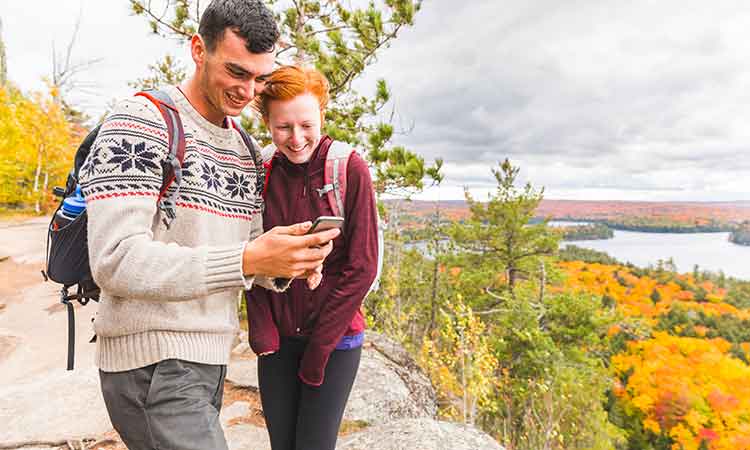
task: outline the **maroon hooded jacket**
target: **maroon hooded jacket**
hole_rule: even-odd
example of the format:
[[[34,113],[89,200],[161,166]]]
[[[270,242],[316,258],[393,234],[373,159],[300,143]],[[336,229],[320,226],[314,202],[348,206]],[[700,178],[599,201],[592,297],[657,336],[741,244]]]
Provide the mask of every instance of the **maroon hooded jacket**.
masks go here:
[[[343,337],[359,334],[365,329],[365,323],[360,307],[376,275],[378,254],[376,205],[369,171],[366,162],[356,153],[350,157],[347,172],[347,189],[345,203],[345,220],[341,234],[334,241],[333,249],[324,262],[322,283],[314,290],[310,291],[305,280],[294,280],[288,290],[282,293],[273,292],[256,285],[246,294],[251,348],[258,353],[279,351],[280,336],[307,337],[308,341],[297,376],[308,385],[321,385],[329,356]],[[324,184],[324,166],[331,138],[324,136],[307,164],[292,164],[281,152],[277,152],[271,161],[272,167],[266,190],[266,206],[263,218],[264,231],[277,226],[313,220],[322,215],[334,215],[326,197],[317,194]]]

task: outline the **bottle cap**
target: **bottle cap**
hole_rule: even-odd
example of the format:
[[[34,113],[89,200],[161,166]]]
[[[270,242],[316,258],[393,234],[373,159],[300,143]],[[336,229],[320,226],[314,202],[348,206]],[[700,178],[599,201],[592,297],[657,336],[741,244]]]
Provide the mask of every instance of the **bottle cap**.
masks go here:
[[[77,186],[73,195],[64,199],[62,209],[67,216],[71,216],[76,217],[84,211],[86,207],[85,199],[82,195],[81,191],[80,186]]]

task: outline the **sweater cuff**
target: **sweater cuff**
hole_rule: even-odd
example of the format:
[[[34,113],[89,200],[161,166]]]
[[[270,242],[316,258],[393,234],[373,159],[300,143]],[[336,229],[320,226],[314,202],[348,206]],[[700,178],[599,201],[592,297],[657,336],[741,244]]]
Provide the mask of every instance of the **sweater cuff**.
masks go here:
[[[278,329],[274,323],[271,322],[264,325],[261,330],[253,330],[252,324],[249,336],[249,343],[253,352],[260,356],[263,353],[279,351],[280,345],[280,338]]]
[[[206,284],[209,294],[234,288],[241,288],[246,285],[247,281],[243,275],[242,268],[244,248],[246,244],[245,242],[227,246],[213,247],[208,250],[206,257],[206,270],[205,274],[206,280]]]
[[[298,376],[305,384],[312,386],[318,386],[322,385],[324,381],[325,369],[331,352],[326,352],[320,347],[308,344],[301,361]]]
[[[255,283],[264,288],[273,292],[280,293],[286,291],[291,284],[292,280],[285,278],[280,278],[261,276],[255,277]]]

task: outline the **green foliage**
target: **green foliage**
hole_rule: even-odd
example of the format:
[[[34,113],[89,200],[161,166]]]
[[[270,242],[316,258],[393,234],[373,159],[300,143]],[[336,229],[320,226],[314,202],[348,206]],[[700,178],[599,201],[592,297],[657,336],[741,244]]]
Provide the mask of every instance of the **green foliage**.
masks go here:
[[[521,190],[515,186],[519,170],[506,159],[493,171],[498,187],[487,203],[476,202],[467,190],[466,197],[471,213],[471,218],[463,224],[455,224],[448,230],[452,240],[459,249],[468,253],[468,257],[478,267],[486,267],[492,270],[503,267],[508,289],[513,296],[517,278],[535,276],[539,269],[541,256],[554,254],[558,249],[559,236],[548,229],[546,221],[536,224],[530,224],[536,210],[543,197],[543,189],[536,192],[528,182]],[[496,288],[503,280],[499,277],[493,280],[487,280],[483,286],[490,289]]]
[[[609,385],[609,379],[601,359],[596,354],[603,354],[607,346],[605,339],[606,330],[613,321],[612,316],[600,312],[598,299],[589,296],[561,295],[546,297],[542,310],[534,305],[535,294],[520,286],[515,299],[509,299],[505,308],[494,316],[491,335],[496,343],[496,355],[501,365],[502,384],[497,396],[496,412],[483,417],[485,429],[502,430],[499,441],[509,448],[524,449],[552,448],[557,449],[588,448],[611,449],[621,438],[621,433],[608,420],[604,409],[605,393]]]
[[[127,83],[131,87],[139,90],[154,89],[166,85],[175,85],[179,84],[187,78],[187,73],[184,67],[175,58],[170,55],[166,55],[163,60],[148,66],[151,75],[147,77],[139,79],[133,82]]]
[[[568,244],[558,252],[559,259],[563,261],[583,261],[589,263],[596,263],[612,265],[622,264],[619,261],[609,255],[605,252],[595,250],[581,247],[574,245]]]
[[[750,221],[746,221],[731,232],[729,237],[729,241],[734,243],[740,245],[750,246]]]
[[[735,281],[732,282],[727,294],[725,301],[734,306],[741,309],[746,309],[750,308],[750,282]]]
[[[599,296],[544,293],[544,286],[556,283],[560,276],[554,268],[555,260],[545,254],[557,246],[557,238],[543,226],[529,226],[527,222],[541,196],[529,186],[516,190],[512,181],[518,171],[507,163],[495,172],[499,189],[487,204],[474,204],[474,216],[463,225],[453,223],[446,231],[441,224],[439,204],[428,226],[427,241],[420,243],[421,252],[404,249],[404,234],[390,234],[381,290],[370,295],[366,301],[366,310],[371,326],[396,336],[409,349],[420,350],[421,363],[430,376],[439,394],[442,416],[475,424],[490,433],[509,449],[611,449],[623,440],[622,432],[609,421],[605,408],[610,380],[604,361],[610,356],[607,331],[615,319],[612,308],[601,309]],[[517,278],[513,296],[508,290],[506,254],[524,257],[509,263],[528,270]],[[510,242],[526,252],[500,245],[508,234],[519,238]],[[442,233],[449,233],[454,246],[446,249],[441,243]],[[528,240],[543,245],[527,247]]]
[[[704,333],[706,338],[713,338],[720,337],[734,344],[739,344],[745,342],[750,342],[750,320],[740,318],[732,314],[709,315],[702,311],[690,311],[679,305],[674,305],[667,313],[660,316],[656,329],[667,331],[671,334],[678,336],[695,337],[701,336],[695,327],[700,326],[707,328]]]
[[[422,189],[423,178],[436,176],[435,167],[427,168],[422,158],[404,147],[389,145],[394,132],[393,127],[381,117],[381,111],[391,97],[387,83],[381,79],[376,82],[374,94],[370,99],[351,90],[351,84],[399,34],[406,27],[413,25],[415,16],[421,5],[421,0],[384,0],[359,6],[337,2],[314,0],[297,0],[291,3],[274,0],[267,0],[267,4],[276,15],[281,34],[280,47],[277,57],[278,64],[313,65],[325,74],[331,85],[331,95],[323,131],[337,140],[348,142],[364,152],[375,170],[377,192],[408,196]],[[200,15],[200,2],[193,0],[180,0],[176,2],[141,0],[129,0],[133,14],[147,18],[152,31],[159,35],[185,40],[190,39],[197,29]],[[142,87],[163,84],[173,84],[185,76],[176,60],[166,57],[164,61],[151,66],[151,76],[134,82],[133,86]],[[270,137],[259,118],[247,116],[243,120],[243,126],[264,144],[270,143]]]
[[[696,221],[692,223],[688,223],[667,217],[659,217],[647,216],[645,217],[628,217],[617,220],[602,220],[601,223],[614,230],[638,231],[656,233],[691,233],[731,231],[732,227],[727,223],[713,218],[703,223]]]
[[[562,232],[562,239],[565,241],[593,240],[598,239],[609,239],[614,236],[614,232],[610,228],[603,224],[599,223],[591,223],[593,224],[577,225],[560,227],[556,227],[555,230]]]

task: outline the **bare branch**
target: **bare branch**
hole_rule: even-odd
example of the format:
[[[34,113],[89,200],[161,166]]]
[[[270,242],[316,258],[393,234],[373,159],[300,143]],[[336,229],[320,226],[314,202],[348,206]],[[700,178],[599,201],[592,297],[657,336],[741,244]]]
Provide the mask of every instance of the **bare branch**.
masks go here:
[[[52,48],[53,52],[52,57],[52,81],[54,86],[57,87],[61,94],[61,98],[77,89],[81,85],[74,79],[77,75],[102,61],[102,58],[94,58],[76,63],[72,62],[74,49],[80,29],[82,17],[82,12],[80,12],[76,20],[71,38],[66,47],[65,53],[62,58],[57,54],[56,50],[55,41],[52,42]]]
[[[507,301],[510,299],[508,298],[492,292],[489,287],[485,287],[484,292],[493,298],[497,300],[503,301]]]

